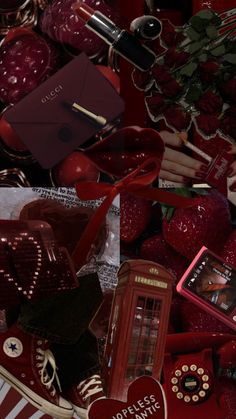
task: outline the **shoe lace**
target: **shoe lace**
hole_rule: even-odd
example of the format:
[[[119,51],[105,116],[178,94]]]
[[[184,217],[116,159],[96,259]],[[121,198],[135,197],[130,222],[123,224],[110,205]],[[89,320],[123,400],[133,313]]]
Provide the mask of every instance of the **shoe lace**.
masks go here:
[[[80,390],[80,394],[82,395],[84,400],[85,400],[93,395],[103,391],[102,383],[101,378],[99,375],[93,375],[88,382],[88,379],[85,380],[80,383],[77,388]],[[92,388],[89,387],[91,386]]]
[[[54,379],[56,379],[57,384],[60,391],[61,393],[61,387],[58,375],[57,374],[57,368],[56,364],[55,359],[52,353],[49,349],[45,350],[40,349],[42,348],[37,348],[37,354],[38,352],[37,359],[42,362],[37,363],[38,368],[40,368],[41,382],[49,391],[52,387],[52,393],[53,397],[56,393],[56,390],[52,383],[53,383]],[[51,366],[52,370],[52,376],[50,377],[47,370],[47,366],[48,364]]]

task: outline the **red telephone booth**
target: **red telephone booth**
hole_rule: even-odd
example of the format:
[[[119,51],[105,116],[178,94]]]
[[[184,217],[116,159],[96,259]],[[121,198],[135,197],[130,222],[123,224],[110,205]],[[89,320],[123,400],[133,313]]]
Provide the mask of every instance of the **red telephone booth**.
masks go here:
[[[127,389],[130,383],[138,377],[145,375],[150,375],[159,380],[163,361],[165,343],[168,325],[169,313],[172,293],[173,277],[165,268],[155,263],[143,260],[131,260],[123,263],[118,272],[118,285],[114,297],[111,314],[108,335],[105,352],[104,363],[104,375],[106,388],[108,397],[122,400],[126,398]]]

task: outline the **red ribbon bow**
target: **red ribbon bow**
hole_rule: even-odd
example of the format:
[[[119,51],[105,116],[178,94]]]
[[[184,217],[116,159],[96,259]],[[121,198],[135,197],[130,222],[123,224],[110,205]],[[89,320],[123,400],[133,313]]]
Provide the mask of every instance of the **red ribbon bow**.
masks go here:
[[[126,192],[149,200],[161,202],[177,207],[190,207],[193,203],[193,199],[177,195],[163,190],[164,189],[151,188],[151,185],[158,176],[161,164],[161,159],[155,158],[149,158],[141,164],[138,168],[134,170],[128,175],[119,181],[113,184],[90,182],[84,182],[76,185],[76,190],[78,197],[82,200],[96,200],[105,196],[104,200],[91,218],[82,235],[73,253],[72,258],[74,262],[76,270],[80,269],[85,263],[92,244],[96,238],[103,221],[115,197],[122,192]]]

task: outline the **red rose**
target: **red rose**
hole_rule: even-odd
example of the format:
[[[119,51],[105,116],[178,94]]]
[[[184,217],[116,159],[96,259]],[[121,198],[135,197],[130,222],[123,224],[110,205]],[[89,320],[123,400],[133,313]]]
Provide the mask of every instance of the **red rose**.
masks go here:
[[[221,131],[226,135],[228,135],[235,139],[236,141],[236,121],[235,117],[228,115],[227,115],[221,120],[220,127]]]
[[[236,78],[233,78],[225,82],[220,85],[220,89],[222,93],[223,96],[234,103],[236,103]]]
[[[132,73],[132,79],[135,86],[136,87],[140,90],[148,90],[151,86],[153,81],[152,74],[150,71],[146,71],[146,72],[138,70],[139,69],[134,69],[134,70]]]
[[[208,62],[202,63],[199,64],[199,68],[200,78],[202,82],[207,83],[212,83],[212,82],[214,79],[214,77],[217,73],[219,69],[219,65],[217,62],[211,61]]]
[[[162,94],[158,93],[155,93],[151,96],[146,97],[146,105],[150,113],[155,117],[156,117],[163,112],[163,111],[166,106],[164,98]]]
[[[182,86],[174,79],[173,79],[167,83],[162,85],[161,87],[163,94],[167,96],[168,97],[173,97],[178,95],[182,90]]]
[[[212,115],[200,114],[195,119],[196,122],[199,129],[200,130],[207,136],[215,134],[220,125],[220,121],[219,120],[216,116]]]
[[[206,92],[202,94],[201,98],[195,103],[196,108],[203,112],[207,114],[212,114],[210,115],[218,114],[222,111],[223,102],[220,96],[216,94],[211,91],[206,91]]]
[[[183,51],[181,52],[176,51],[176,49],[174,48],[169,48],[166,52],[164,60],[165,60],[165,64],[166,66],[171,68],[173,67],[177,68],[182,66],[183,65],[188,61],[189,57],[189,53]]]
[[[175,46],[181,42],[184,38],[183,34],[176,31],[175,27],[166,19],[164,19],[162,20],[162,24],[161,41],[168,47]]]
[[[167,108],[163,113],[164,118],[165,117],[167,124],[173,127],[178,131],[182,131],[188,129],[191,122],[191,118],[190,114],[184,111],[182,107],[176,104],[177,105],[172,105]]]
[[[157,64],[153,67],[152,72],[153,76],[159,85],[170,82],[172,80],[172,76],[170,74],[169,69],[168,69],[162,65],[159,65]]]

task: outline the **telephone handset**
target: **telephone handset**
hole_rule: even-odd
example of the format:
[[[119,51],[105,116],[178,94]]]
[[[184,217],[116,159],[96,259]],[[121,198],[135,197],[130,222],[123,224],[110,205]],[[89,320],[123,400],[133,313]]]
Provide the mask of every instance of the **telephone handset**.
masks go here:
[[[236,406],[233,407],[234,411],[233,416],[227,416],[232,410],[232,404],[236,397],[236,384],[231,377],[236,369],[236,336],[229,334],[205,333],[183,333],[179,334],[168,335],[167,339],[163,369],[163,386],[167,397],[168,415],[168,419],[191,419],[191,417],[202,419],[207,419],[211,418],[218,419],[232,419],[236,417]]]

